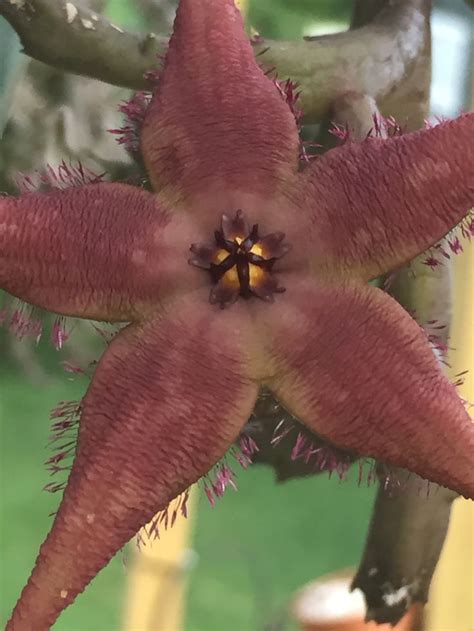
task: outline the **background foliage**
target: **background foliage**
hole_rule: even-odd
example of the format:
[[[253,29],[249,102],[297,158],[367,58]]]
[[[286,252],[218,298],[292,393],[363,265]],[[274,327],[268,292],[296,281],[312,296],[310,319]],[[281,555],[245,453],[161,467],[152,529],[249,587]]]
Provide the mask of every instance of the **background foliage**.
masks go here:
[[[9,103],[9,96],[10,90],[15,78],[15,71],[21,61],[20,56],[20,46],[17,36],[7,23],[0,17],[0,138],[6,119],[7,111]]]
[[[252,0],[249,5],[248,20],[249,24],[258,30],[263,35],[270,38],[286,38],[291,39],[301,37],[306,26],[319,23],[323,28],[325,23],[345,23],[349,22],[352,4],[351,0]]]

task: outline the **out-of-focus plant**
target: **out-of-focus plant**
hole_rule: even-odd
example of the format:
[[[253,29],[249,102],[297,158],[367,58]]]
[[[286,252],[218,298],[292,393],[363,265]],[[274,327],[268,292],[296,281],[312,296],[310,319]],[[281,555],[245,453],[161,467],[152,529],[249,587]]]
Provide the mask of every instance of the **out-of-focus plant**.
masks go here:
[[[20,62],[20,49],[18,37],[13,29],[4,20],[0,20],[0,138],[7,119],[8,111],[12,94],[12,89],[11,84]]]
[[[248,22],[253,28],[269,37],[279,39],[284,37],[292,39],[301,37],[309,24],[321,23],[322,30],[324,30],[324,23],[335,23],[348,24],[351,18],[352,6],[351,0],[252,0],[249,5]]]

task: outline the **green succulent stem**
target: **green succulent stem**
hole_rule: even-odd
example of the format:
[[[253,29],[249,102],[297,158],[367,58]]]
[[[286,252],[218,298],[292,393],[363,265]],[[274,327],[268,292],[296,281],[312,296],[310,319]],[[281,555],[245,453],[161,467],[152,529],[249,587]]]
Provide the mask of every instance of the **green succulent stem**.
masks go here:
[[[424,50],[429,36],[429,24],[426,18],[431,0],[395,0],[389,3],[378,2],[374,5],[384,5],[380,11],[375,11],[371,22],[348,32],[296,41],[283,41],[265,40],[254,47],[265,67],[272,67],[281,79],[289,77],[298,82],[302,95],[301,105],[305,113],[305,122],[317,122],[327,114],[335,98],[345,91],[354,90],[375,98],[384,112],[389,106],[393,111],[395,102],[401,108],[403,118],[407,97],[402,88]],[[156,59],[166,51],[168,39],[152,33],[133,33],[118,27],[96,12],[74,2],[58,2],[54,0],[0,0],[0,13],[12,26],[20,37],[25,54],[66,71],[95,78],[113,84],[136,89],[145,89],[151,86],[145,76],[146,72],[156,67]],[[418,86],[415,101],[426,100],[425,86]]]

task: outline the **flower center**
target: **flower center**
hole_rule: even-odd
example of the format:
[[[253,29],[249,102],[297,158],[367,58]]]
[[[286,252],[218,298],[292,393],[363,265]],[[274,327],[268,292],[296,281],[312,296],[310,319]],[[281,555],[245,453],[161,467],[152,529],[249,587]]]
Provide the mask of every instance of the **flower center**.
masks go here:
[[[257,223],[250,229],[242,211],[238,210],[232,220],[227,214],[222,215],[221,229],[215,231],[213,244],[193,244],[190,249],[194,256],[188,263],[209,271],[213,287],[210,294],[210,302],[219,304],[223,308],[235,302],[239,296],[247,299],[256,296],[267,301],[273,301],[275,293],[281,293],[286,290],[279,285],[273,273],[273,268],[276,261],[287,253],[289,246],[283,242],[285,235],[279,232],[260,237]]]

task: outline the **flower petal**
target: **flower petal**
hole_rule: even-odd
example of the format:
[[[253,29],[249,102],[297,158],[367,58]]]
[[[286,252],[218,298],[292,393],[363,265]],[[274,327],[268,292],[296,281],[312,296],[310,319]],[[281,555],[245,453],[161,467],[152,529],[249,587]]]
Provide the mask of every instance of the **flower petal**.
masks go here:
[[[315,288],[306,283],[288,289],[284,299],[267,312],[267,326],[274,331],[273,343],[276,373],[269,386],[284,406],[311,430],[344,449],[400,466],[474,499],[474,427],[455,390],[443,374],[422,330],[394,300],[377,288],[351,283],[338,287],[328,285]]]
[[[275,188],[282,185],[286,176],[296,171],[298,159],[298,135],[294,116],[272,82],[257,65],[251,46],[243,28],[242,19],[232,0],[181,0],[165,65],[158,89],[147,112],[141,138],[141,148],[152,181],[157,189],[161,187],[173,203],[202,191],[207,191],[212,202],[211,187],[271,194]]]
[[[300,180],[300,206],[305,207],[310,222],[302,222],[298,240],[316,268],[335,269],[337,273],[369,279],[383,274],[404,264],[437,242],[467,215],[474,202],[474,114],[466,114],[453,121],[442,123],[434,128],[384,140],[370,138],[360,144],[350,142],[329,152],[313,163]]]
[[[151,193],[131,186],[116,184],[101,183],[45,193],[30,193],[17,197],[0,197],[0,287],[20,298],[43,308],[66,315],[113,321],[134,319],[141,308],[155,301],[179,282],[180,269],[189,276],[189,267],[186,263],[187,250],[193,237],[185,227],[180,225],[180,231],[171,223],[169,214]],[[166,227],[167,239],[163,238]]]
[[[183,303],[176,310],[147,323],[130,325],[119,334],[100,361],[83,405],[76,458],[63,499],[50,533],[42,547],[34,570],[9,623],[7,630],[30,628],[31,619],[35,629],[49,629],[63,609],[67,607],[125,543],[160,510],[202,476],[220,459],[236,438],[250,415],[256,400],[258,386],[247,376],[250,371],[249,359],[241,343],[245,337],[244,329],[236,330],[231,312],[210,319],[211,307],[204,302],[201,311],[192,303]]]

